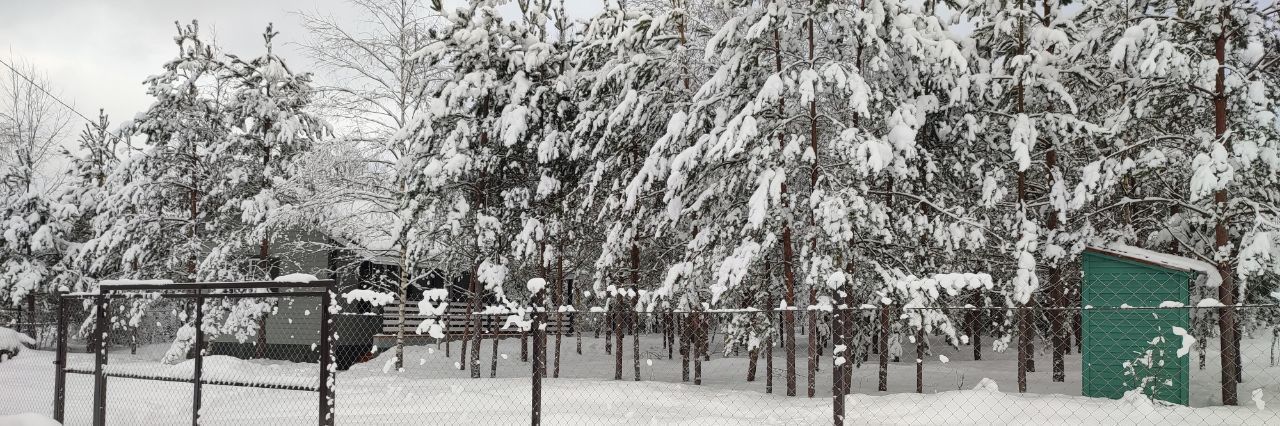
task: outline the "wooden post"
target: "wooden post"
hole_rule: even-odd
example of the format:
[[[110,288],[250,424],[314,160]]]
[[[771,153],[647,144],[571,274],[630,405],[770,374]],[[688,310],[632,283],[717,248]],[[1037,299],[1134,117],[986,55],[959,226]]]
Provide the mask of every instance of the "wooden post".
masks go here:
[[[57,292],[57,328],[56,332],[57,344],[55,363],[55,392],[53,404],[53,419],[60,423],[65,423],[65,403],[66,375],[68,340],[67,326],[66,291]]]
[[[203,310],[204,296],[203,289],[197,288],[195,292],[194,308],[195,312],[194,326],[195,330],[195,352],[193,376],[192,426],[199,426],[199,412],[201,407],[202,395],[202,379],[203,349],[205,336],[202,329],[203,319]]]
[[[320,367],[320,376],[319,391],[320,395],[318,421],[321,426],[332,426],[335,422],[333,410],[334,405],[332,381],[333,377],[331,369],[333,360],[332,341],[333,336],[331,308],[332,302],[332,284],[325,289],[321,304],[320,357],[319,361]]]
[[[107,352],[108,348],[107,335],[109,328],[107,311],[109,307],[109,299],[107,294],[102,294],[100,289],[100,293],[95,300],[95,334],[93,338],[97,343],[95,353],[94,411],[93,416],[93,425],[98,426],[105,426],[107,378],[104,371],[105,365],[108,361]]]

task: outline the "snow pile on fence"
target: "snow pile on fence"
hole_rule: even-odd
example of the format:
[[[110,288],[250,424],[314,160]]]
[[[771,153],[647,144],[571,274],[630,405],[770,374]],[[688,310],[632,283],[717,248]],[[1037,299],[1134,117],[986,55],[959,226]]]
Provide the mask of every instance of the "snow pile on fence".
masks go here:
[[[166,279],[116,279],[112,280],[103,280],[99,282],[100,285],[109,287],[112,286],[137,285],[147,285],[154,286],[174,284],[174,281]]]
[[[379,307],[391,304],[395,301],[395,295],[390,293],[380,292],[374,290],[364,289],[356,289],[344,293],[343,296],[349,304],[354,301],[362,301],[370,303],[371,305]]]
[[[277,277],[273,280],[274,282],[291,283],[310,283],[315,281],[319,281],[319,278],[312,274],[298,273],[293,273]]]

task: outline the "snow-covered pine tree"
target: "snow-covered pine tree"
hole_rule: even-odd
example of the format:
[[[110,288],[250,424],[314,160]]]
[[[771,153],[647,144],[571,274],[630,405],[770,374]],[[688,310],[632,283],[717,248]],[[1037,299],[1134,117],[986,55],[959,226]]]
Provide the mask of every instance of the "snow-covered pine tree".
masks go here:
[[[162,73],[147,78],[148,93],[156,100],[149,108],[121,126],[124,137],[138,137],[141,145],[129,153],[107,178],[107,192],[98,206],[94,219],[95,237],[85,243],[81,256],[91,260],[89,273],[101,278],[108,278],[98,273],[115,269],[118,277],[132,278],[143,277],[193,281],[216,272],[199,268],[205,258],[211,256],[210,247],[223,236],[206,234],[205,229],[209,216],[218,211],[224,200],[212,195],[221,177],[221,161],[212,149],[229,137],[230,130],[222,107],[226,97],[225,65],[219,52],[200,38],[198,22],[184,26],[176,22],[178,56],[164,64]],[[184,358],[192,341],[194,327],[199,326],[212,335],[221,333],[220,315],[210,315],[202,325],[185,324],[164,360],[168,363]],[[221,313],[225,310],[196,307]],[[239,330],[251,335],[252,330]]]
[[[432,140],[422,159],[421,191],[449,209],[447,228],[470,243],[460,245],[457,258],[470,264],[471,312],[478,312],[485,293],[493,293],[500,301],[505,300],[504,284],[513,270],[522,268],[537,277],[551,278],[550,267],[561,235],[550,235],[560,229],[550,218],[539,215],[559,210],[561,205],[547,198],[568,189],[557,175],[572,171],[556,168],[568,158],[568,123],[561,121],[572,104],[564,100],[568,86],[559,84],[569,49],[565,33],[551,38],[548,23],[564,22],[563,9],[550,0],[518,1],[521,20],[506,22],[492,2],[474,2],[454,10],[446,10],[439,1],[432,6],[448,20],[448,27],[432,34],[436,41],[417,54],[434,64],[450,64],[453,76],[432,92],[432,108],[420,120],[424,128],[422,137]],[[479,354],[473,351],[470,361],[473,377],[478,377]],[[476,317],[475,347],[479,345],[481,322]],[[562,31],[568,26],[562,23],[556,26]],[[513,237],[506,234],[518,229]]]
[[[106,199],[108,178],[119,164],[122,142],[119,133],[109,129],[110,123],[104,110],[99,110],[98,122],[86,124],[78,139],[79,148],[76,153],[64,148],[63,155],[71,160],[68,173],[72,179],[64,189],[61,196],[62,202],[75,208],[68,209],[70,226],[68,239],[72,242],[62,261],[64,267],[57,283],[74,291],[82,291],[96,285],[97,278],[103,276],[114,276],[120,269],[120,258],[110,259],[83,255],[96,250],[85,242],[96,243],[99,230],[92,226],[100,204]]]
[[[194,280],[201,276],[197,267],[207,250],[202,231],[206,216],[221,204],[208,196],[217,181],[213,175],[217,170],[210,148],[226,138],[229,132],[222,109],[226,89],[220,80],[224,65],[219,54],[199,37],[198,22],[186,26],[176,23],[178,56],[164,64],[164,72],[147,78],[148,92],[156,100],[148,109],[121,126],[123,134],[142,138],[142,146],[128,155],[108,178],[108,195],[100,205],[94,225],[101,231],[87,246],[93,251],[84,255],[100,258],[120,258],[125,275]]]
[[[660,276],[673,259],[664,258],[662,247],[680,243],[659,231],[655,217],[662,213],[660,184],[643,172],[663,168],[666,158],[649,156],[650,148],[665,132],[668,118],[682,110],[689,103],[692,54],[680,29],[687,23],[683,8],[667,6],[630,6],[626,9],[612,2],[604,11],[589,22],[572,54],[577,105],[573,153],[587,163],[578,192],[572,196],[576,211],[574,219],[589,225],[590,232],[601,240],[595,260],[593,286],[597,291],[625,286],[653,292],[649,302],[638,307],[651,313],[660,308],[674,309],[672,287],[658,287],[659,280],[642,281],[641,277]],[[610,279],[617,270],[629,271],[630,281],[613,283]]]
[[[271,258],[271,239],[273,234],[287,229],[301,194],[285,191],[289,186],[280,184],[290,179],[297,159],[312,148],[314,141],[324,136],[327,126],[309,111],[312,95],[309,73],[294,74],[283,60],[273,52],[273,39],[278,35],[269,23],[263,37],[266,53],[262,56],[247,61],[228,53],[223,78],[230,93],[223,108],[230,134],[209,148],[221,178],[213,185],[208,196],[221,201],[216,210],[208,213],[204,229],[218,236],[210,242],[210,254],[202,260],[203,280],[269,280],[277,276],[279,258]],[[258,356],[263,356],[267,344],[265,331],[266,317],[273,309],[272,300],[242,299],[227,307],[223,332],[243,336],[257,334]],[[236,329],[256,322],[256,331],[245,332]],[[250,257],[257,257],[256,262],[249,262]]]
[[[255,245],[259,264],[251,268],[224,267],[217,274],[248,273],[242,278],[271,279],[274,275],[271,254],[271,236],[288,224],[279,223],[298,203],[297,194],[281,193],[276,182],[290,179],[297,158],[311,150],[315,140],[324,136],[328,126],[310,111],[313,93],[310,73],[295,74],[281,58],[273,52],[273,39],[278,35],[269,23],[263,37],[266,50],[265,55],[249,60],[243,60],[234,55],[228,55],[227,78],[231,95],[224,108],[232,134],[213,149],[226,179],[222,180],[211,194],[224,200],[218,211],[210,215],[213,225],[206,228],[224,229],[215,251],[228,257],[221,260],[207,259],[216,262],[242,262]],[[241,278],[216,275],[212,278]]]
[[[1101,130],[1081,118],[1076,95],[1090,91],[1090,77],[1070,60],[1081,37],[1071,15],[1063,13],[1060,2],[1023,0],[1011,3],[991,1],[972,3],[961,12],[975,23],[973,43],[965,48],[972,65],[972,76],[964,81],[956,98],[966,103],[965,117],[955,126],[984,161],[974,164],[971,171],[981,179],[979,205],[991,212],[993,229],[1005,236],[998,248],[1012,257],[1010,268],[1016,269],[1005,294],[1018,338],[1019,391],[1025,391],[1027,372],[1035,372],[1033,342],[1035,322],[1032,308],[1041,303],[1036,296],[1046,286],[1050,292],[1049,303],[1066,306],[1065,291],[1061,270],[1075,235],[1064,228],[1068,209],[1065,168],[1074,166],[1074,151]],[[1065,319],[1057,310],[1049,314],[1055,380],[1063,379],[1062,358],[1065,353]],[[1049,284],[1042,286],[1039,277],[1040,268],[1047,268]],[[1043,173],[1044,180],[1037,180],[1034,173]],[[1043,152],[1043,162],[1035,157]],[[1012,202],[1004,201],[1011,194]]]

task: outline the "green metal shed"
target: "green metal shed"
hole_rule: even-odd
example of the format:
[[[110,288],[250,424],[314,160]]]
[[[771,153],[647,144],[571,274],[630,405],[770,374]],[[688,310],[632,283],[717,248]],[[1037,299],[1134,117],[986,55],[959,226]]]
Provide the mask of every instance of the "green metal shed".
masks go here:
[[[1189,356],[1177,357],[1176,352],[1181,346],[1181,339],[1173,335],[1173,327],[1191,330],[1190,310],[1176,306],[1190,306],[1190,291],[1197,279],[1206,278],[1208,263],[1123,245],[1089,247],[1082,255],[1083,282],[1081,291],[1082,315],[1082,395],[1094,397],[1120,398],[1128,391],[1138,387],[1138,379],[1126,373],[1125,363],[1133,362],[1151,350],[1156,353],[1151,366],[1142,366],[1145,376],[1159,378],[1149,391],[1155,399],[1186,405],[1189,398]],[[1162,342],[1152,343],[1158,335],[1164,338]]]

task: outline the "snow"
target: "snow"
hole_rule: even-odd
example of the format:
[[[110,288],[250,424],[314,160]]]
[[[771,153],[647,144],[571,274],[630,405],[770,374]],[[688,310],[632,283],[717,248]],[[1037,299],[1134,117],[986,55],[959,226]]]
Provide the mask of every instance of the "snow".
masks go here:
[[[603,352],[604,341],[583,334],[583,355],[576,355],[570,338],[563,356],[561,378],[544,379],[544,422],[560,424],[604,423],[613,424],[816,424],[830,422],[830,368],[824,364],[818,374],[818,399],[782,397],[782,375],[775,374],[775,395],[765,394],[762,376],[754,384],[743,381],[747,356],[725,356],[718,339],[712,348],[713,360],[703,363],[703,386],[680,383],[680,360],[650,354],[663,353],[658,335],[641,335],[642,382],[631,381],[630,335],[626,338],[625,381],[612,381],[614,357]],[[1123,401],[1080,397],[1080,355],[1066,357],[1067,383],[1053,383],[1049,374],[1030,374],[1028,394],[1002,393],[999,384],[1011,389],[1016,380],[1015,353],[985,354],[983,361],[972,361],[970,347],[954,349],[936,340],[929,345],[933,354],[948,356],[948,362],[924,359],[925,394],[876,392],[876,362],[855,363],[853,392],[847,400],[849,424],[1005,423],[1037,421],[1048,424],[1151,423],[1194,424],[1232,418],[1232,423],[1265,424],[1275,413],[1247,407],[1185,408],[1152,403],[1149,412],[1135,412],[1142,399]],[[488,379],[488,366],[492,355],[489,340],[482,345],[483,379],[469,379],[469,371],[456,371],[457,345],[451,358],[433,344],[405,348],[406,370],[382,372],[383,364],[395,357],[394,351],[380,351],[376,359],[337,373],[338,422],[345,424],[400,424],[425,418],[448,418],[458,424],[527,423],[529,390],[528,364],[500,356],[520,352],[518,337],[500,342],[498,378]],[[315,394],[310,392],[236,388],[207,385],[204,417],[211,424],[246,423],[314,424]],[[109,424],[148,424],[189,421],[189,384],[110,378]],[[31,391],[14,399],[0,392],[0,414],[48,410],[48,395],[52,395],[52,351],[32,351],[0,366],[0,390],[11,384]],[[207,377],[266,383],[312,385],[317,364],[207,357]],[[134,357],[125,346],[112,349],[110,369],[187,378],[190,365],[161,366],[152,361],[163,348],[142,347]],[[1247,370],[1255,377],[1271,377],[1280,367],[1268,367],[1269,334],[1242,341]],[[92,385],[88,376],[73,375],[69,377],[69,424],[86,424]],[[1192,369],[1192,407],[1216,405],[1218,375],[1211,362],[1207,371]],[[916,363],[890,362],[890,392],[913,391]],[[71,353],[69,362],[76,369],[91,366],[93,354]],[[1268,396],[1280,392],[1280,382],[1259,382]],[[1207,356],[1216,357],[1216,339],[1209,339]],[[783,352],[774,348],[774,366],[782,366]],[[797,353],[806,353],[806,339],[797,339]],[[904,353],[915,353],[914,345],[907,342]],[[1039,353],[1036,362],[1047,362],[1047,355]]]
[[[136,285],[149,285],[154,286],[174,284],[174,281],[166,279],[114,279],[112,280],[103,280],[98,282],[102,286],[113,286]]]
[[[52,419],[43,415],[34,413],[21,413],[23,414],[5,415],[0,415],[0,426],[59,426],[60,424]]]
[[[1218,287],[1222,282],[1222,278],[1216,267],[1204,261],[1150,250],[1118,243],[1113,243],[1098,247],[1093,247],[1093,249],[1104,252],[1108,252],[1122,256],[1146,261],[1169,268],[1183,271],[1200,273],[1205,279],[1203,285],[1207,287]]]
[[[293,273],[277,277],[273,280],[274,282],[291,283],[309,283],[320,280],[315,275],[302,273]]]
[[[0,351],[4,351],[9,352],[10,356],[15,355],[22,350],[23,346],[33,346],[38,343],[31,337],[25,334],[6,327],[0,327]]]
[[[547,284],[545,280],[541,278],[531,278],[527,283],[527,288],[530,293],[535,295],[542,292],[545,288]]]
[[[375,306],[383,306],[391,304],[395,301],[395,295],[390,293],[382,292],[366,289],[356,289],[344,293],[343,296],[349,304],[354,301],[362,301],[367,302]]]
[[[1173,334],[1181,338],[1180,346],[1176,353],[1177,357],[1183,357],[1188,355],[1191,351],[1197,339],[1190,334],[1187,330],[1181,327],[1174,326],[1172,329]]]
[[[1226,306],[1214,298],[1202,298],[1196,305],[1197,307],[1206,308],[1214,308]]]

